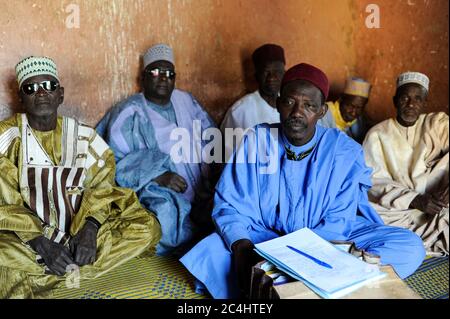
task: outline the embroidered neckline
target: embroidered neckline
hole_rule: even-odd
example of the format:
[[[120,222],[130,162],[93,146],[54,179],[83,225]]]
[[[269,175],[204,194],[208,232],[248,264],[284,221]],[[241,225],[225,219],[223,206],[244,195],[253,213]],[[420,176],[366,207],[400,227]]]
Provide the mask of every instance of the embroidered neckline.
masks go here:
[[[301,152],[297,155],[293,150],[291,150],[289,145],[284,145],[285,151],[286,151],[286,155],[288,160],[299,161],[300,161],[307,157],[314,149],[316,144],[314,144],[311,148],[303,152]]]

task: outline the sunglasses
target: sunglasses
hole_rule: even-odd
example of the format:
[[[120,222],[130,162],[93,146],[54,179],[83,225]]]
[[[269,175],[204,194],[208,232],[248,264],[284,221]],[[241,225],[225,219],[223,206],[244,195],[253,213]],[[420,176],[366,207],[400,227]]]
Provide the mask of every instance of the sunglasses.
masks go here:
[[[21,89],[25,94],[30,95],[35,94],[39,89],[39,87],[43,88],[46,92],[53,92],[59,87],[59,83],[55,81],[46,80],[39,83],[30,83],[23,85]]]
[[[170,70],[164,70],[160,68],[153,68],[155,69],[146,70],[145,72],[153,77],[159,77],[165,75],[166,78],[173,79],[175,78],[176,74],[174,71]]]

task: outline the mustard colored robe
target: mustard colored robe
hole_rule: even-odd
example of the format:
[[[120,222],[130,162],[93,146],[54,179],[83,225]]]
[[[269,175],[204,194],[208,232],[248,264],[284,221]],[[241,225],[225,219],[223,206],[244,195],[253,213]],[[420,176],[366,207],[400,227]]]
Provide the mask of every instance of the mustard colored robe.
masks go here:
[[[104,144],[104,151],[98,152],[99,137],[93,129],[89,139],[89,155],[92,163],[86,171],[86,177],[83,183],[83,192],[80,207],[70,223],[70,236],[74,236],[84,226],[87,217],[93,217],[101,224],[97,238],[97,252],[95,264],[81,267],[79,271],[81,280],[98,277],[113,268],[144,252],[154,253],[157,244],[161,236],[161,228],[155,216],[141,206],[136,195],[132,190],[115,186],[115,162],[113,152]],[[22,156],[21,145],[21,114],[0,122],[0,298],[29,298],[52,297],[51,289],[65,284],[68,274],[63,277],[45,274],[44,265],[36,263],[36,253],[25,243],[43,234],[49,239],[51,227],[44,225],[36,213],[30,210],[26,202],[26,196],[20,186]],[[63,152],[62,137],[64,118],[59,116],[56,129],[48,132],[32,131],[37,139],[54,163],[59,163]],[[56,214],[53,210],[50,214]]]

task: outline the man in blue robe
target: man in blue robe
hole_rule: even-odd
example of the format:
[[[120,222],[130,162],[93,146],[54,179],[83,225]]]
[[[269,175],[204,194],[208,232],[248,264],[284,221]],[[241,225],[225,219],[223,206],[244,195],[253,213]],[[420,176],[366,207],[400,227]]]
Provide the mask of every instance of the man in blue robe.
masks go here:
[[[365,165],[362,147],[338,129],[327,129],[315,124],[328,111],[325,102],[329,89],[327,77],[322,71],[308,64],[300,64],[287,71],[283,78],[281,92],[276,104],[282,120],[280,124],[262,124],[255,127],[252,134],[245,136],[240,147],[226,166],[216,188],[215,205],[212,215],[217,231],[201,241],[180,260],[185,266],[209,292],[215,298],[233,298],[245,296],[249,293],[251,268],[259,259],[253,249],[255,244],[307,227],[326,240],[336,240],[353,241],[358,249],[379,257],[382,264],[390,264],[402,279],[414,272],[424,259],[425,253],[421,239],[411,231],[385,225],[368,202],[367,190],[371,187],[371,170]]]
[[[151,211],[155,212],[162,227],[162,238],[157,248],[157,253],[161,255],[184,253],[186,248],[208,227],[211,212],[208,208],[208,202],[212,204],[213,188],[208,185],[209,167],[202,157],[201,150],[206,141],[200,140],[204,131],[215,126],[213,121],[191,94],[174,88],[176,76],[172,49],[163,43],[150,48],[144,56],[143,85],[143,92],[133,95],[112,108],[98,124],[97,131],[113,149],[117,163],[116,181],[119,185],[133,189],[137,193],[141,203]]]

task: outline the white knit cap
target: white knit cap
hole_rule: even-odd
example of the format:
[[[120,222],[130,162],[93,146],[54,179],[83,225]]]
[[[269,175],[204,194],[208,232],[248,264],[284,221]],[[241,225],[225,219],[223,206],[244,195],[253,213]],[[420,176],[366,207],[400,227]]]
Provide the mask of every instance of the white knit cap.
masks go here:
[[[426,89],[428,92],[429,88],[429,83],[430,81],[428,77],[424,74],[417,72],[411,72],[410,71],[400,74],[400,75],[397,80],[397,88],[398,88],[403,85],[409,83],[415,83],[420,85]]]
[[[164,44],[158,44],[148,49],[144,56],[143,60],[144,64],[144,69],[150,64],[156,61],[158,61],[162,60],[170,62],[174,65],[174,60],[173,51],[168,45]]]
[[[31,56],[26,58],[19,62],[16,66],[16,73],[18,84],[19,82],[19,88],[25,80],[33,76],[42,75],[50,75],[54,77],[59,81],[58,73],[55,62],[51,59],[47,57],[37,57]]]

